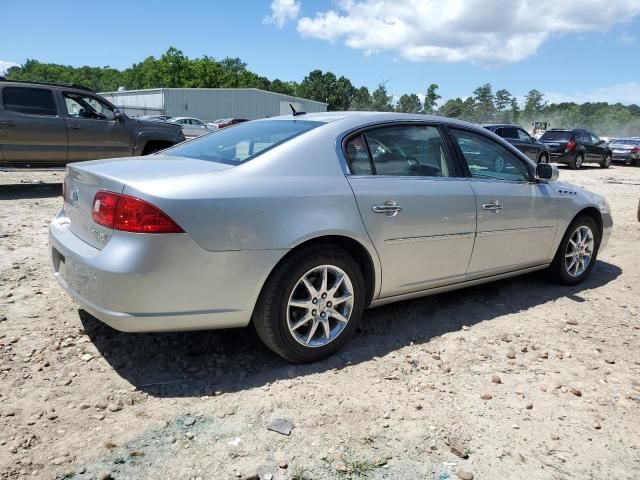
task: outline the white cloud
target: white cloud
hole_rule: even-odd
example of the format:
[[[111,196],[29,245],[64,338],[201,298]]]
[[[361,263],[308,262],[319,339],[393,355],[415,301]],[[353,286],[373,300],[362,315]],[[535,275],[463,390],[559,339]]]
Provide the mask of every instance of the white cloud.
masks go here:
[[[352,48],[361,50],[366,54],[388,51],[399,53],[404,58],[414,61],[468,62],[483,64],[516,62],[535,54],[541,44],[553,35],[581,32],[596,32],[604,30],[617,23],[627,22],[634,16],[640,14],[640,0],[494,0],[490,2],[477,0],[334,0],[334,8],[316,13],[314,17],[301,17],[296,27],[302,36],[333,42],[340,41]]]
[[[572,94],[552,92],[545,92],[545,99],[550,103],[574,102],[578,103],[593,102],[607,102],[611,104],[619,103],[626,104],[640,104],[640,82],[627,82],[604,87],[600,87],[587,91],[579,91]]]
[[[0,75],[4,75],[8,69],[14,66],[19,66],[18,64],[13,62],[0,60]]]
[[[281,29],[287,22],[295,20],[298,16],[300,12],[300,2],[296,0],[273,0],[271,4],[271,14],[262,19],[264,23],[272,23]]]

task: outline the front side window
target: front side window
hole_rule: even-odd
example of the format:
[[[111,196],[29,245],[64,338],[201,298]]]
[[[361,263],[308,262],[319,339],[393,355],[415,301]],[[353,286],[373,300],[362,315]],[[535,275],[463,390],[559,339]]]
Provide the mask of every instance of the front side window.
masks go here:
[[[185,157],[233,165],[239,165],[252,159],[267,150],[290,140],[323,124],[322,122],[298,120],[265,120],[267,121],[246,122],[229,129],[222,129],[188,142],[163,151],[163,154]]]
[[[112,107],[92,96],[66,92],[64,95],[64,99],[69,117],[101,120],[114,120],[114,113]]]
[[[469,167],[472,177],[476,178],[523,182],[529,181],[530,173],[524,162],[501,145],[486,137],[469,131],[457,129],[450,129],[451,133],[458,145]]]
[[[416,125],[401,125],[388,127],[375,128],[364,132],[350,139],[345,146],[345,153],[353,174],[366,174],[402,176],[449,177],[455,175],[438,129],[434,126]]]
[[[531,138],[529,134],[523,130],[521,129],[517,129],[517,133],[519,140],[528,142],[531,141]]]
[[[3,90],[3,104],[5,109],[11,111],[24,114],[43,116],[57,116],[57,110],[52,91],[47,89],[18,87],[5,87]]]
[[[590,134],[591,140],[593,144],[599,144],[600,142],[600,138],[593,134]]]

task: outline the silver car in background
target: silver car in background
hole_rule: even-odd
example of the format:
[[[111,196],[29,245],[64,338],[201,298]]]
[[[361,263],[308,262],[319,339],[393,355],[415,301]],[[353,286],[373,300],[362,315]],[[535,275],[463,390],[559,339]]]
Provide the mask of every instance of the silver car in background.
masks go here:
[[[199,119],[190,117],[174,117],[167,120],[167,121],[181,126],[183,134],[186,138],[194,138],[211,132],[212,131],[217,130],[217,127],[212,126]]]
[[[612,160],[615,162],[622,162],[626,164],[638,166],[640,167],[640,138],[617,138],[612,140],[610,146],[612,150]]]
[[[49,228],[53,274],[69,294],[95,317],[119,330],[133,332],[245,327],[252,321],[262,340],[275,352],[293,362],[309,362],[325,358],[342,346],[356,329],[365,308],[491,281],[546,268],[554,279],[568,286],[582,281],[592,270],[599,250],[605,246],[613,224],[608,205],[602,197],[558,180],[558,169],[550,164],[536,165],[513,146],[480,126],[445,118],[405,114],[338,112],[287,116],[243,123],[147,157],[96,161],[69,165],[65,181],[63,207]]]

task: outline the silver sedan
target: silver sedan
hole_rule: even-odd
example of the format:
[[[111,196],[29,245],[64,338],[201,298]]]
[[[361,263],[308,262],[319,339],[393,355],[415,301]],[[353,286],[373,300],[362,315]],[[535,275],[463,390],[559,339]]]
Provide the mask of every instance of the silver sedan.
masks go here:
[[[597,195],[558,180],[558,168],[548,164],[536,165],[506,141],[479,126],[444,118],[405,114],[339,112],[287,116],[243,123],[149,156],[69,164],[65,181],[63,208],[49,226],[53,273],[61,285],[87,311],[118,330],[134,332],[244,327],[252,322],[263,341],[275,352],[294,363],[322,359],[338,350],[356,329],[365,308],[464,287],[543,269],[558,282],[571,285],[586,279],[609,236],[613,221],[606,201]]]

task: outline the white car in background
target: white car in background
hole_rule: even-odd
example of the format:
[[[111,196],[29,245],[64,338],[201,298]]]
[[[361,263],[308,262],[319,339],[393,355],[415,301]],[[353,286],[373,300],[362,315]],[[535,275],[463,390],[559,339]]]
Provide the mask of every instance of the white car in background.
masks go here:
[[[182,131],[185,137],[192,138],[200,136],[213,131],[217,130],[217,128],[213,127],[201,120],[195,118],[189,117],[175,117],[168,120],[170,123],[174,123],[178,124],[182,127]]]

